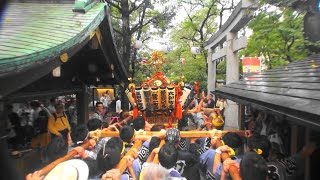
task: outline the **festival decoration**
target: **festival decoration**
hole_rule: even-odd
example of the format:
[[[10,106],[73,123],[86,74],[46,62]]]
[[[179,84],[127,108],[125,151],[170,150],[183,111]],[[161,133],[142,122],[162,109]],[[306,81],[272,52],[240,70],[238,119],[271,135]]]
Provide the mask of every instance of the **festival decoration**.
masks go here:
[[[134,48],[136,49],[140,49],[142,46],[142,41],[138,40],[136,40],[133,45]]]
[[[149,60],[145,60],[144,64],[154,70],[154,74],[150,77],[148,77],[139,85],[133,84],[135,83],[130,83],[126,92],[129,100],[133,107],[133,118],[137,117],[140,111],[143,117],[150,123],[167,123],[170,128],[172,125],[172,123],[182,119],[182,111],[187,108],[194,98],[194,94],[199,92],[199,83],[195,81],[194,86],[187,86],[186,88],[184,81],[185,78],[182,74],[180,77],[180,82],[176,83],[170,81],[161,70],[163,66],[166,62],[165,54],[160,51],[155,51],[151,53]]]
[[[200,54],[201,50],[200,47],[191,47],[191,53],[197,55],[195,54]]]
[[[172,49],[171,46],[167,45],[163,45],[161,48],[161,51],[165,53],[169,53]]]
[[[134,118],[138,115],[138,111],[140,111],[146,120],[153,123],[168,123],[168,126],[171,127],[172,122],[180,120],[182,117],[182,104],[185,102],[181,100],[182,95],[186,96],[189,94],[188,91],[184,94],[184,82],[183,83],[184,77],[179,80],[182,82],[176,83],[171,82],[164,74],[161,69],[166,62],[166,59],[164,53],[160,51],[153,51],[148,61],[145,62],[145,65],[150,67],[155,71],[153,75],[149,77],[139,85],[131,83],[126,91],[126,93],[134,109],[133,110]],[[166,122],[157,122],[162,120]]]
[[[179,61],[181,64],[185,64],[186,63],[186,59],[182,57],[182,59],[181,57]]]

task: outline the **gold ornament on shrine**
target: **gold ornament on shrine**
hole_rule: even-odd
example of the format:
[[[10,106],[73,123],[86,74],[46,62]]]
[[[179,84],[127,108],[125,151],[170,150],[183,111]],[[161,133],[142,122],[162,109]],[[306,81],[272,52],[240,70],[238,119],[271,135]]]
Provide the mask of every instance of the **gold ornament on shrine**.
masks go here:
[[[156,72],[162,71],[161,70],[163,66],[166,62],[166,59],[163,52],[159,51],[155,51],[151,53],[151,56],[148,64],[153,67],[151,68]]]

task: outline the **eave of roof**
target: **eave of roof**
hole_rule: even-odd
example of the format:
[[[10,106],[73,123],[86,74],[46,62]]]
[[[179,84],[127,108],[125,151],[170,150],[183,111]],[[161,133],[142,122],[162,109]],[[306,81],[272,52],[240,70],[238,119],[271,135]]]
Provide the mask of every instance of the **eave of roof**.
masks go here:
[[[271,111],[288,116],[294,121],[299,124],[320,130],[320,55],[318,54],[309,57],[304,60],[291,63],[287,66],[257,74],[246,78],[242,81],[231,83],[216,89],[215,92],[218,96],[222,96],[237,102],[245,104],[252,104]]]
[[[0,77],[3,77],[24,71],[25,71],[37,65],[40,65],[58,57],[62,54],[67,53],[71,48],[80,44],[90,37],[105,17],[106,13],[105,4],[101,3],[97,3],[92,9],[86,13],[77,13],[72,11],[73,4],[55,4],[33,3],[11,3],[5,11],[3,21],[0,28]]]
[[[103,38],[101,38],[100,45],[103,52],[106,57],[110,57],[107,59],[110,64],[113,64],[116,76],[114,77],[119,84],[123,87],[129,83],[129,79],[128,81],[129,76],[128,72],[125,68],[123,64],[119,54],[117,50],[117,47],[115,42],[113,29],[108,27],[112,27],[110,14],[108,10],[107,14],[107,16],[104,20],[103,22],[104,23],[99,26],[101,35]],[[109,24],[106,27],[105,24]]]

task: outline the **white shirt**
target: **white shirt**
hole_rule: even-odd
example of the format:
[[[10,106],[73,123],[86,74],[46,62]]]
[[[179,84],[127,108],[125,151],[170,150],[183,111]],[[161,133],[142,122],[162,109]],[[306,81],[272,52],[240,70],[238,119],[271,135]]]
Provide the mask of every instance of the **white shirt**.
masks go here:
[[[104,107],[108,107],[109,103],[109,101],[108,97],[104,96],[103,96],[100,98],[100,102],[102,102]]]
[[[116,111],[117,113],[121,113],[122,112],[121,105],[121,101],[119,98],[116,102]]]

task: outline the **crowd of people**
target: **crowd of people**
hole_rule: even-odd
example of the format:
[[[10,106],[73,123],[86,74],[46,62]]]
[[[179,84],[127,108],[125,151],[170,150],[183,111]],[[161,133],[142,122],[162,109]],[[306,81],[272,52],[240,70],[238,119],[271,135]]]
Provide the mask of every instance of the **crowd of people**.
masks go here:
[[[116,116],[105,116],[106,110],[101,101],[96,103],[97,113],[85,124],[77,124],[71,131],[67,130],[67,136],[62,133],[67,127],[63,128],[63,116],[59,123],[61,128],[53,133],[56,137],[50,142],[51,150],[46,152],[50,162],[65,155],[69,151],[77,151],[77,156],[73,159],[60,164],[48,173],[44,178],[49,179],[85,179],[141,179],[145,180],[154,179],[188,179],[192,180],[203,179],[234,179],[255,180],[278,179],[299,179],[304,171],[304,160],[311,155],[316,148],[315,143],[307,143],[298,154],[289,156],[273,141],[275,132],[268,131],[266,123],[268,118],[265,113],[257,113],[252,115],[252,120],[244,137],[235,132],[228,132],[224,134],[219,129],[223,129],[224,118],[220,108],[209,106],[211,97],[202,96],[197,105],[191,105],[184,111],[183,116],[176,128],[167,128],[161,124],[149,124],[142,115],[133,119],[132,113],[123,111]],[[193,130],[210,131],[210,137],[202,138],[181,138],[180,130],[189,131]],[[101,137],[96,141],[89,136],[89,132],[94,130],[113,131],[119,132],[119,137]],[[134,151],[133,156],[124,156],[137,141],[143,141],[142,146]],[[42,178],[41,170],[27,175],[26,179],[33,179]],[[117,167],[121,159],[125,159],[127,168],[122,174]],[[158,131],[157,136],[146,136],[143,131]],[[90,142],[89,148],[85,149],[80,145]],[[221,99],[221,107],[226,105]],[[160,142],[164,139],[164,145]]]
[[[177,128],[168,128],[161,124],[149,124],[141,114],[134,119],[131,111],[110,112],[103,102],[96,102],[96,109],[86,124],[77,124],[70,116],[65,113],[66,106],[60,102],[52,103],[52,106],[43,106],[38,102],[34,101],[29,104],[40,117],[33,117],[32,126],[37,127],[47,127],[42,129],[37,129],[38,133],[30,139],[34,146],[40,146],[42,150],[42,158],[46,163],[50,163],[72,151],[76,151],[77,155],[72,159],[59,164],[46,175],[42,175],[41,171],[37,171],[26,176],[27,180],[46,179],[165,179],[223,179],[265,180],[276,179],[299,179],[303,175],[304,165],[304,160],[311,155],[316,148],[315,143],[307,143],[298,154],[289,156],[286,150],[283,133],[277,130],[279,123],[278,119],[261,111],[252,113],[247,127],[246,136],[241,136],[237,133],[233,132],[222,134],[224,119],[223,109],[227,105],[222,98],[215,102],[212,95],[205,96],[203,93],[199,99],[195,98],[184,111],[182,119],[177,123]],[[210,131],[210,137],[202,138],[181,138],[180,131],[193,131],[191,130]],[[113,131],[119,132],[119,137],[102,137],[95,139],[89,136],[89,132],[94,130]],[[136,141],[143,141],[142,146],[134,151],[133,155],[125,156]],[[123,173],[117,167],[121,159],[125,159],[127,168]],[[141,131],[158,131],[157,135],[152,137],[145,135]],[[8,106],[10,119],[20,115],[12,111],[12,107]],[[42,125],[38,121],[41,116],[47,117],[47,122]],[[81,145],[89,143],[89,148],[84,149]],[[72,110],[74,101],[67,107]],[[17,122],[11,121],[15,129]]]
[[[76,102],[75,98],[68,98],[64,97],[62,98],[51,98],[49,102],[43,101],[34,100],[28,103],[22,103],[11,105],[6,105],[5,115],[6,119],[5,119],[7,130],[9,133],[9,138],[8,143],[10,149],[22,149],[40,147],[40,148],[45,146],[49,143],[50,139],[49,133],[51,133],[51,136],[67,136],[66,132],[61,131],[66,128],[69,130],[77,124],[77,113]]]

